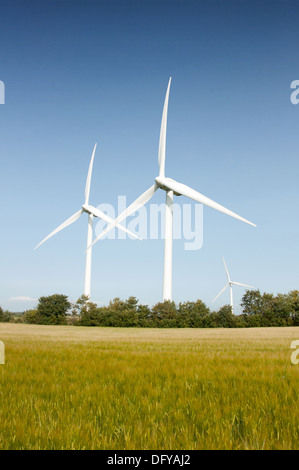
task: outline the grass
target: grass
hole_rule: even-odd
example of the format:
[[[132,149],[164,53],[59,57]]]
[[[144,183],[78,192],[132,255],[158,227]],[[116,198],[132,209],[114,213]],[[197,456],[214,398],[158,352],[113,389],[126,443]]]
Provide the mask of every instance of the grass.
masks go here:
[[[6,346],[6,364],[0,366],[0,449],[150,449],[154,450],[229,449],[299,449],[299,422],[298,403],[299,365],[292,365],[290,343],[299,337],[299,328],[207,329],[152,329],[45,326],[14,324],[0,324],[0,338]]]

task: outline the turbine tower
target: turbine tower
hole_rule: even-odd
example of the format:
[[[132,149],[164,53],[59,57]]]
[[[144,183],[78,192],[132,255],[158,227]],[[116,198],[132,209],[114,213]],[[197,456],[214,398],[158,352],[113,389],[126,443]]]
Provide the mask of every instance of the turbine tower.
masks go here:
[[[94,241],[92,245],[107,234],[117,223],[119,223],[138,210],[150,200],[158,189],[163,189],[166,193],[165,239],[164,254],[163,298],[163,301],[168,300],[172,300],[172,251],[173,229],[173,196],[185,196],[195,201],[203,204],[230,216],[254,226],[254,224],[191,188],[170,178],[165,177],[165,161],[166,139],[167,117],[168,106],[171,77],[170,77],[166,93],[163,110],[161,125],[158,156],[159,174],[155,179],[155,183],[140,196],[124,211],[114,220],[113,224],[109,225],[106,229],[102,231]]]
[[[232,286],[235,285],[251,288],[255,288],[254,287],[244,284],[232,281],[231,281],[227,267],[225,261],[224,257],[223,260],[223,261],[227,277],[228,281],[228,282],[225,286],[212,301],[212,303],[225,291],[228,286],[229,286],[230,290],[230,304],[232,313],[234,313],[233,300],[233,291]]]
[[[97,144],[95,144],[92,155],[88,171],[85,189],[85,199],[82,208],[70,217],[40,242],[34,249],[37,249],[38,247],[57,233],[73,223],[85,212],[88,214],[87,244],[86,257],[85,273],[84,294],[90,298],[91,274],[92,246],[91,248],[93,229],[93,218],[97,217],[102,219],[110,224],[114,222],[113,219],[97,208],[89,204],[89,199],[91,180],[92,171],[95,153]],[[137,235],[131,232],[117,222],[116,224],[117,228],[121,229],[131,235],[132,237],[140,239]]]

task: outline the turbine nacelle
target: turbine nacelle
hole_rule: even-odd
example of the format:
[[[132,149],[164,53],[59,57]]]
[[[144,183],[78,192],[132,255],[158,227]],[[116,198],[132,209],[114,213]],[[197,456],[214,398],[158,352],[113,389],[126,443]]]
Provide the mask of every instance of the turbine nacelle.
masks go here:
[[[174,179],[159,176],[155,178],[155,181],[158,187],[163,190],[166,191],[173,191],[174,195],[179,196],[181,196],[181,194],[173,190],[173,189],[174,188],[170,187],[171,182],[176,183]]]
[[[88,214],[93,215],[93,213],[90,206],[86,204],[83,204],[82,206],[82,210]]]
[[[98,217],[98,215],[96,215],[95,210],[96,212],[96,208],[88,204],[83,204],[82,206],[82,210],[87,213],[87,214],[92,215],[96,217]]]

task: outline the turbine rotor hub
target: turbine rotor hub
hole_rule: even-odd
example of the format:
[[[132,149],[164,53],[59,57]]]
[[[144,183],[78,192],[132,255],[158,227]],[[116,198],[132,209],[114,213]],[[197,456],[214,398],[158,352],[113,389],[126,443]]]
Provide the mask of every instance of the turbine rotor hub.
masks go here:
[[[91,215],[92,214],[91,210],[90,210],[88,205],[84,204],[83,203],[82,208],[84,211],[85,212]]]
[[[173,191],[174,195],[178,196],[182,195],[174,191],[167,185],[167,181],[174,181],[169,178],[161,177],[159,176],[155,178],[155,181],[159,188],[165,191]]]

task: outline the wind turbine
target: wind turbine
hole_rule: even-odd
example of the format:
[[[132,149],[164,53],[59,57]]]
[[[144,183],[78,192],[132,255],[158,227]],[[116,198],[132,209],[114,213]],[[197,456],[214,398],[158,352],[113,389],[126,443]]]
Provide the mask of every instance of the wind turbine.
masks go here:
[[[223,261],[227,277],[228,281],[228,282],[225,286],[212,301],[212,303],[225,291],[228,286],[230,287],[230,301],[231,309],[232,313],[234,313],[233,302],[233,293],[232,286],[235,285],[251,288],[253,288],[253,287],[248,285],[232,281],[231,281],[227,267],[225,261],[224,257],[223,260]]]
[[[158,189],[163,189],[166,193],[165,235],[164,260],[163,293],[163,301],[172,299],[172,251],[173,229],[173,195],[179,196],[182,195],[208,206],[230,216],[254,226],[254,224],[191,188],[170,178],[165,177],[165,159],[166,139],[167,117],[168,106],[171,77],[170,77],[166,93],[163,110],[161,125],[158,156],[159,174],[155,179],[155,183],[139,197],[124,211],[114,220],[113,224],[110,225],[97,236],[92,245],[107,234],[117,223],[119,223],[138,210],[150,200]]]
[[[98,217],[111,224],[115,221],[100,210],[89,204],[89,199],[91,180],[92,171],[95,153],[97,144],[95,144],[92,155],[88,171],[85,189],[85,199],[82,208],[70,217],[40,242],[34,249],[37,249],[38,247],[57,233],[73,223],[85,212],[88,214],[87,246],[86,255],[85,275],[84,294],[90,298],[91,274],[91,267],[92,249],[91,245],[92,241],[93,223],[93,216]],[[117,222],[115,225],[120,229],[131,235],[132,237],[140,239],[137,235],[131,232]]]

